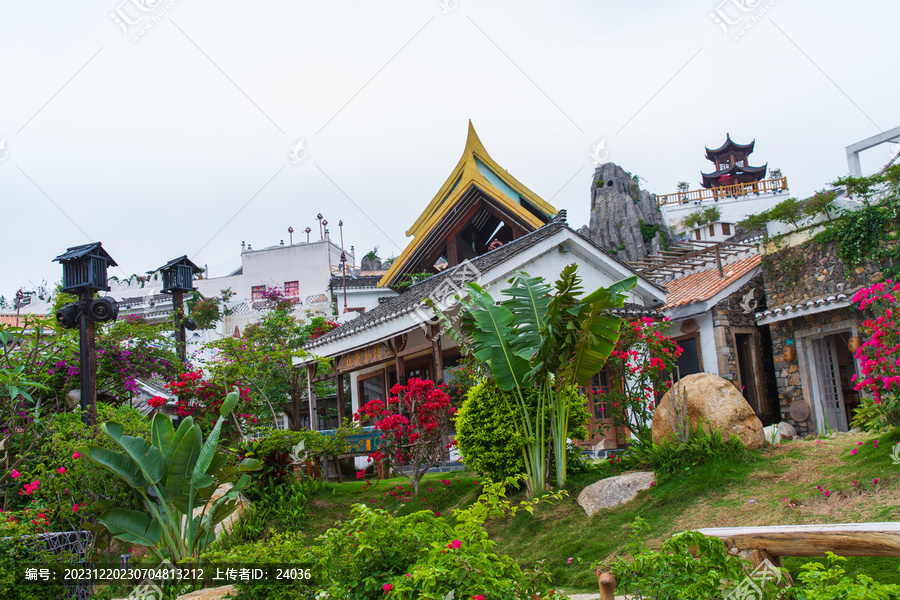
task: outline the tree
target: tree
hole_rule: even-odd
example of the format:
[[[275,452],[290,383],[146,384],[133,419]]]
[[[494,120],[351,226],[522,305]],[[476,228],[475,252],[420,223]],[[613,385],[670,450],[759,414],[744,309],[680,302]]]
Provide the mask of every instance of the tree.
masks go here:
[[[795,198],[789,198],[777,204],[766,212],[770,220],[780,221],[784,223],[790,223],[796,231],[799,227],[798,222],[803,213],[803,204]]]
[[[267,290],[264,296],[268,308],[259,321],[246,327],[243,338],[223,338],[207,345],[216,354],[208,367],[212,378],[232,383],[240,381],[251,389],[255,398],[255,412],[260,415],[267,413],[276,421],[276,412],[283,410],[289,415],[292,430],[299,430],[301,410],[308,391],[306,371],[293,367],[293,359],[307,357],[308,353],[301,347],[339,325],[322,317],[314,317],[305,322],[298,320],[294,315],[294,303],[275,288]],[[334,384],[330,382],[316,383],[316,396],[325,397],[334,394]],[[318,367],[322,375],[331,373],[330,365],[324,362]]]
[[[354,416],[354,420],[377,419],[375,429],[382,432],[380,448],[368,456],[372,460],[380,461],[386,459],[395,467],[409,467],[410,473],[397,469],[398,473],[411,481],[417,497],[421,478],[428,469],[440,464],[445,448],[443,440],[450,427],[451,417],[457,412],[443,385],[435,386],[433,381],[413,378],[404,385],[397,384],[390,391],[392,395],[385,403],[375,399],[362,406]]]
[[[667,321],[655,321],[647,316],[623,325],[619,339],[606,365],[610,380],[610,391],[602,399],[618,424],[626,426],[639,443],[648,446],[652,443],[651,421],[655,408],[656,394],[669,385],[668,374],[674,369],[682,350],[668,335],[669,325]]]
[[[565,393],[572,385],[586,385],[602,367],[618,339],[621,319],[608,313],[610,308],[623,305],[626,298],[625,292],[637,283],[634,276],[583,296],[575,264],[565,267],[555,285],[555,294],[540,278],[518,273],[510,280],[511,286],[501,292],[507,297],[498,303],[478,284],[467,283],[469,298],[463,300],[459,318],[460,328],[468,340],[466,349],[488,366],[497,385],[501,390],[514,391],[517,432],[527,441],[523,448],[529,494],[542,494],[545,488],[545,473],[549,464],[548,446],[552,445],[556,461],[556,481],[559,488],[565,485],[567,432],[570,412]],[[524,399],[524,389],[533,387],[539,391],[537,414],[550,411],[550,432],[545,429],[542,420],[534,418]]]
[[[82,456],[115,474],[139,494],[146,510],[140,511],[116,508],[104,511],[98,520],[113,536],[129,544],[137,543],[146,546],[161,560],[169,559],[175,564],[193,563],[216,537],[215,527],[237,509],[239,492],[252,481],[246,473],[261,467],[259,460],[246,459],[236,466],[226,466],[227,456],[217,451],[220,433],[226,418],[239,403],[239,394],[236,390],[229,393],[221,405],[216,423],[205,442],[200,428],[190,416],[184,419],[176,431],[167,415],[155,414],[151,427],[151,442],[124,434],[122,425],[110,421],[100,426],[104,433],[120,447],[122,452],[92,445],[80,446],[77,451]],[[232,487],[219,498],[208,505],[213,494],[220,486],[231,483]],[[200,509],[199,515],[194,514],[196,508]]]

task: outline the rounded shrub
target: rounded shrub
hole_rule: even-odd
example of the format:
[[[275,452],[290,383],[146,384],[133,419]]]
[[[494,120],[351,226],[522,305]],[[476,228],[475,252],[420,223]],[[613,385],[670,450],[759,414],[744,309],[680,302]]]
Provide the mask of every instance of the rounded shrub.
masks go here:
[[[472,470],[486,474],[496,482],[525,471],[522,449],[525,440],[523,435],[517,433],[513,415],[518,405],[515,391],[507,392],[500,390],[492,380],[486,378],[469,390],[466,399],[456,415],[456,442],[464,463]],[[583,397],[579,395],[576,388],[572,388],[569,398],[571,409],[568,432],[570,438],[583,439],[587,437],[586,425],[589,419],[589,414],[584,406]],[[538,392],[530,388],[523,393],[525,402],[531,412],[533,421],[537,418]],[[569,453],[569,468],[576,467],[577,453]],[[550,429],[549,406],[543,416],[545,428]]]

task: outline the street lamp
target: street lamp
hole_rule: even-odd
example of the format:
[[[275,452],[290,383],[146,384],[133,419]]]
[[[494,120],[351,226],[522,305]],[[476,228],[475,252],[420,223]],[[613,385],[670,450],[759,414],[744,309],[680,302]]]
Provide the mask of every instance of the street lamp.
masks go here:
[[[79,295],[79,300],[63,307],[57,313],[57,323],[64,328],[69,329],[79,326],[81,390],[80,404],[83,422],[91,425],[96,423],[96,371],[95,330],[94,323],[115,320],[118,314],[118,305],[112,298],[106,297],[94,299],[95,292],[109,290],[107,279],[107,267],[118,265],[103,248],[101,242],[92,243],[68,248],[66,252],[52,260],[61,263],[63,270],[62,292]]]
[[[176,340],[176,350],[181,362],[187,362],[186,351],[186,336],[185,329],[196,329],[196,322],[191,319],[185,319],[183,313],[183,305],[184,293],[193,291],[193,275],[203,271],[184,255],[170,261],[158,269],[161,273],[163,278],[163,286],[162,293],[171,294],[173,298],[174,325]]]

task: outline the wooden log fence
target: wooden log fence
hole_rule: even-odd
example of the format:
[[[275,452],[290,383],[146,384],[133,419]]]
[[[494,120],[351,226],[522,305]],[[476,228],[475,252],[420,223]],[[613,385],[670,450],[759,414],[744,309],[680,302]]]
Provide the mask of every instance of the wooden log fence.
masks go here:
[[[877,523],[826,524],[775,526],[707,528],[695,530],[709,537],[717,537],[723,540],[730,554],[744,556],[757,568],[767,559],[774,567],[783,567],[782,556],[824,556],[828,552],[843,556],[877,556],[900,557],[900,522],[881,522]],[[614,600],[616,583],[612,574],[605,571],[598,571],[601,600]]]

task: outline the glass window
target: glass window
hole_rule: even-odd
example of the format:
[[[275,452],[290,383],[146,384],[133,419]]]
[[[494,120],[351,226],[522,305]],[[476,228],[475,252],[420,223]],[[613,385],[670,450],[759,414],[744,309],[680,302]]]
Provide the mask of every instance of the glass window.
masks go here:
[[[731,229],[729,224],[727,223],[722,223],[721,226],[723,235],[730,235],[731,233]]]
[[[284,283],[284,293],[285,297],[294,298],[299,296],[299,281],[292,281]]]
[[[252,286],[251,291],[251,296],[252,300],[259,300],[263,299],[263,297],[266,291],[266,286]]]
[[[359,382],[360,396],[360,406],[372,400],[385,400],[384,381],[384,376],[380,374],[375,376],[364,379]]]

